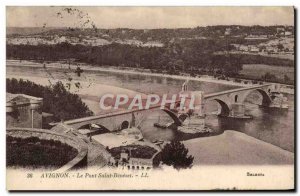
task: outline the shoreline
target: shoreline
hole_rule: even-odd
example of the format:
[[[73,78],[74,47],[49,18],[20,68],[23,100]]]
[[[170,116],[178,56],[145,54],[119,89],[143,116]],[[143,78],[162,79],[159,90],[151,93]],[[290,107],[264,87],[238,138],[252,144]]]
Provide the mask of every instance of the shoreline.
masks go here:
[[[125,94],[129,96],[130,97],[134,97],[137,93],[141,94],[140,93],[135,91],[123,88],[108,85],[96,83],[93,83],[91,86],[88,82],[82,81],[80,81],[82,88],[78,89],[74,88],[74,86],[71,86],[70,92],[78,95],[84,103],[88,106],[90,110],[94,112],[94,115],[99,115],[112,112],[110,110],[102,111],[100,110],[98,106],[100,99],[101,96],[107,93],[114,94],[112,95],[116,95],[119,93]],[[14,78],[20,80],[18,79],[28,80],[40,85],[45,86],[49,85],[49,83],[48,79],[40,77],[28,76],[22,76],[10,74],[5,76],[7,77],[5,78]],[[68,81],[66,80],[59,80],[62,81],[64,85]],[[101,91],[95,91],[95,89],[101,89]],[[77,80],[72,81],[77,83]],[[142,94],[142,96],[147,96],[144,94]],[[53,80],[50,82],[54,82]],[[101,92],[100,94],[98,93]]]
[[[212,76],[207,75],[197,76],[197,77],[178,75],[173,75],[161,73],[151,73],[150,70],[134,68],[124,67],[107,66],[97,67],[90,65],[86,63],[78,63],[81,69],[87,71],[96,71],[113,73],[122,74],[126,74],[139,75],[157,77],[161,77],[186,81],[193,81],[213,83],[228,85],[239,87],[247,87],[255,85],[251,84],[250,80],[246,79],[240,79],[243,81],[247,81],[247,83],[237,82],[231,80],[227,80],[217,79]],[[11,66],[11,67],[15,66],[20,67],[32,67],[43,68],[43,64],[39,62],[32,60],[33,61],[27,60],[15,60],[9,59],[11,60],[6,60],[6,66]],[[78,66],[74,64],[68,64],[64,62],[58,61],[48,63],[44,63],[47,68],[56,69],[60,69],[64,70],[70,68],[75,70]],[[291,90],[291,85],[276,83],[269,83],[274,84],[280,85],[283,93],[290,94],[294,94],[294,86]]]
[[[237,86],[244,87],[249,86],[249,84],[236,83],[236,82],[224,80],[217,80],[210,76],[204,77],[206,76],[196,77],[186,76],[174,75],[159,73],[152,73],[147,71],[149,70],[142,69],[144,70],[135,69],[126,67],[126,68],[121,67],[108,66],[96,67],[92,65],[89,65],[85,63],[79,63],[81,69],[83,70],[90,71],[111,72],[111,73],[126,74],[141,75],[145,76],[164,77],[174,79],[184,80],[182,81],[190,80],[202,82],[206,82],[217,83],[227,85]],[[43,67],[42,63],[36,62],[35,61],[23,60],[21,62],[18,60],[6,60],[6,66],[28,67],[34,67],[43,68]],[[45,63],[47,68],[63,69],[67,69],[69,68],[69,64],[64,63],[59,61],[56,62],[46,63]],[[77,66],[78,65],[70,64],[70,68],[76,70]],[[13,63],[15,62],[18,64],[10,64],[8,63]],[[19,63],[26,63],[26,65],[23,65]]]
[[[277,146],[255,138],[244,133],[239,132],[232,130],[227,130],[220,134],[215,136],[207,137],[201,137],[183,141],[184,145],[189,149],[189,154],[194,156],[194,165],[294,165],[294,153],[283,149]]]

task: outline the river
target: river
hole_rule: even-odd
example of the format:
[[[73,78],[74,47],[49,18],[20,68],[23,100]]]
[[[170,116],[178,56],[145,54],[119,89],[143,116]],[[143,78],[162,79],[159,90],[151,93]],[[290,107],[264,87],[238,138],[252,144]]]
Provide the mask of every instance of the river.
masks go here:
[[[241,120],[224,118],[220,118],[211,113],[217,110],[218,103],[214,101],[208,102],[206,106],[206,110],[208,114],[206,121],[207,125],[219,133],[225,130],[233,130],[238,131],[275,145],[289,151],[294,152],[294,95],[286,95],[288,98],[289,110],[285,112],[281,111],[275,111],[268,108],[262,108],[257,105],[261,99],[258,94],[253,93],[247,100],[246,112],[254,117],[250,120]],[[156,93],[160,94],[167,93],[176,93],[180,91],[183,80],[170,78],[132,74],[117,73],[98,71],[85,71],[82,77],[75,78],[79,80],[90,81],[99,84],[104,84],[124,88],[143,93]],[[150,140],[158,139],[159,140],[170,140],[174,139],[185,140],[197,137],[200,137],[197,135],[184,134],[170,129],[162,129],[153,127],[153,123],[158,121],[163,122],[170,122],[171,120],[163,111],[153,113],[147,117],[141,126],[142,132],[144,137]],[[49,76],[42,67],[27,67],[11,66],[7,65],[6,69],[7,73],[7,77],[16,76],[20,76],[48,78]],[[240,87],[208,82],[189,81],[189,90],[200,90],[206,93],[210,93],[232,89]],[[52,76],[59,79],[66,79],[66,77],[58,67],[54,69],[48,69]],[[91,107],[97,107],[96,103]],[[90,108],[95,111],[98,108]],[[72,72],[72,77],[76,77]]]

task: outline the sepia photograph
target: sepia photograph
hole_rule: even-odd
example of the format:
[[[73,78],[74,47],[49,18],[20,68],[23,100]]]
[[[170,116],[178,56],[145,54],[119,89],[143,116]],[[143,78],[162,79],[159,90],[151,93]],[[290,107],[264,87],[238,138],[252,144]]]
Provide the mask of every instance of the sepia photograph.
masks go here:
[[[296,144],[295,95],[296,68],[295,61],[295,7],[291,6],[184,6],[150,7],[61,6],[44,6],[6,6],[6,176],[6,190],[11,191],[29,190],[34,191],[46,190],[51,191],[67,190],[96,191],[231,191],[273,190],[295,191],[295,148]]]

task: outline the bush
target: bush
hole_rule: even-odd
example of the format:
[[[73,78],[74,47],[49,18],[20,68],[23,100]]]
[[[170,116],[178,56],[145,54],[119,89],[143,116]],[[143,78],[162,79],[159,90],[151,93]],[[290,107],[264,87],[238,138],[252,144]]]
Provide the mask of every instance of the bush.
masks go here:
[[[166,144],[161,153],[161,158],[163,163],[170,166],[172,165],[175,169],[182,169],[191,168],[193,163],[194,157],[190,155],[188,155],[188,150],[181,142],[177,141],[173,141],[170,143]]]
[[[48,140],[40,139],[37,137],[22,138],[18,138],[10,136],[6,136],[7,140],[6,141],[6,161],[7,167],[11,167],[31,169],[56,169],[61,167],[74,158],[75,158],[78,153],[76,149],[70,146],[59,141]]]
[[[234,80],[234,81],[240,83],[241,81],[242,80],[237,78],[235,79]]]
[[[277,77],[275,75],[268,72],[266,73],[262,76],[262,79],[265,81],[273,82],[271,81],[276,81],[277,79]]]
[[[285,73],[284,78],[285,83],[286,82],[289,82],[290,80],[290,79]]]

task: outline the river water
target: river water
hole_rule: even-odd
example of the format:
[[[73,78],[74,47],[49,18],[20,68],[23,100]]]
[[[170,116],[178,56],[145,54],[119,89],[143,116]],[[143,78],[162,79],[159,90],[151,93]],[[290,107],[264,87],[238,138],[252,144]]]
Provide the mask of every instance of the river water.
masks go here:
[[[220,133],[228,129],[238,131],[275,145],[289,151],[294,152],[294,95],[286,95],[288,98],[289,110],[285,112],[267,108],[262,108],[257,105],[261,100],[260,95],[254,93],[250,95],[247,103],[246,112],[254,117],[250,120],[241,120],[224,118],[220,118],[211,113],[217,110],[218,103],[214,101],[208,102],[206,106],[207,117],[206,124],[217,132]],[[162,77],[131,74],[117,73],[98,71],[85,71],[83,77],[75,79],[93,81],[94,83],[110,85],[128,89],[144,93],[156,93],[160,94],[167,93],[177,93],[181,90],[181,86],[184,81],[179,79],[166,78]],[[157,111],[150,114],[140,126],[144,137],[150,140],[170,140],[174,139],[185,140],[200,136],[181,133],[177,131],[169,129],[162,129],[153,127],[153,123],[158,122],[171,122],[170,116],[161,111]],[[192,81],[189,82],[189,90],[200,90],[206,93],[210,93],[232,89],[240,87],[215,83]],[[12,66],[7,66],[7,75],[30,76],[45,78],[49,77],[43,68],[22,67]],[[48,69],[55,78],[61,79],[65,79],[65,76],[60,69]],[[95,110],[95,108],[90,109]]]

